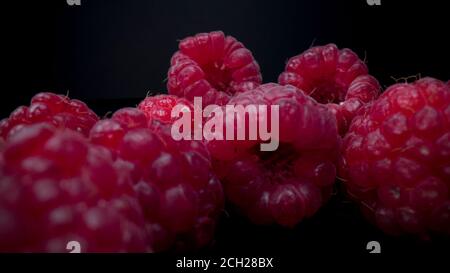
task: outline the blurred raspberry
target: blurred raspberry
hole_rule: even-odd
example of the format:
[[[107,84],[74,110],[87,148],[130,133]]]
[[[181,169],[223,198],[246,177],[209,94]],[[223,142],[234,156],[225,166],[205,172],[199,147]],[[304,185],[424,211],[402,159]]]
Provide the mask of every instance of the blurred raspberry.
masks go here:
[[[24,126],[8,139],[1,154],[0,165],[0,252],[68,252],[66,246],[69,241],[78,241],[81,245],[81,252],[139,252],[148,251],[146,234],[143,227],[144,219],[128,174],[114,167],[111,155],[105,148],[92,145],[79,133],[66,129],[58,129],[44,123]]]

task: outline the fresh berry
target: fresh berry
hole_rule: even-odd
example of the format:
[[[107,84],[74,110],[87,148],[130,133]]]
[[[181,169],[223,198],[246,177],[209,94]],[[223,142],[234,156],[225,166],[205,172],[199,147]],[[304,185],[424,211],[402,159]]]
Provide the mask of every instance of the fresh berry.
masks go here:
[[[223,105],[229,100],[230,96],[236,93],[252,89],[260,84],[262,80],[259,66],[253,57],[252,53],[240,42],[231,36],[225,36],[223,32],[219,31],[207,33],[200,33],[192,37],[188,37],[182,40],[179,45],[179,50],[173,56],[171,60],[171,66],[168,72],[168,81],[167,86],[169,93],[186,98],[192,101],[194,97],[202,97],[204,105],[216,104]]]
[[[363,105],[372,101],[378,97],[381,87],[376,79],[368,74],[368,69],[365,63],[352,51],[346,48],[340,50],[333,44],[327,44],[329,45],[312,47],[301,54],[293,57],[286,64],[285,70],[279,77],[279,83],[283,85],[290,84],[295,86],[314,98],[319,102],[327,105],[336,115],[338,123],[339,131],[342,135],[346,132],[351,121],[358,111]]]
[[[12,112],[8,118],[0,121],[0,136],[6,139],[10,132],[18,129],[24,125],[42,122],[48,122],[57,127],[68,128],[79,132],[87,136],[91,127],[98,121],[98,117],[84,102],[74,99],[70,99],[66,96],[56,94],[48,92],[43,92],[35,95],[31,100],[30,106],[20,106]]]
[[[317,103],[293,86],[283,86],[271,83],[260,86],[253,90],[238,94],[230,100],[229,104],[246,106],[250,105],[270,107],[274,105],[279,105],[279,144],[278,149],[271,151],[260,151],[261,140],[214,140],[208,141],[207,145],[214,160],[215,169],[224,183],[225,193],[228,200],[253,222],[259,224],[267,224],[276,223],[283,226],[292,227],[305,218],[313,215],[328,198],[331,194],[336,173],[335,162],[337,158],[339,139],[336,122],[331,112],[324,106]],[[237,120],[235,115],[229,122],[235,124]],[[226,135],[226,125],[221,134]],[[249,122],[245,128],[247,133],[249,128]],[[245,120],[248,116],[239,118]]]
[[[114,166],[110,152],[103,147],[90,144],[87,139],[80,134],[71,130],[56,128],[47,123],[38,123],[30,125],[26,125],[9,137],[1,154],[0,165],[0,252],[70,252],[65,248],[70,241],[80,242],[81,252],[139,252],[148,251],[143,214],[132,186],[130,176]]]
[[[128,108],[117,111],[110,119],[99,121],[91,130],[90,137],[92,142],[109,148],[117,157],[117,162],[132,173],[135,188],[146,217],[146,226],[153,248],[158,251],[167,250],[183,250],[200,248],[209,244],[213,238],[217,218],[223,207],[223,194],[220,182],[212,171],[209,154],[205,146],[199,141],[174,141],[170,134],[170,125],[159,126],[157,130],[150,129],[142,120],[145,115],[142,111],[134,108]]]
[[[149,127],[154,128],[159,127],[162,123],[163,125],[172,124],[180,117],[172,117],[171,114],[172,109],[177,105],[186,107],[186,111],[193,113],[194,107],[191,102],[184,98],[180,98],[176,96],[172,95],[158,95],[154,96],[148,96],[138,105],[138,109],[142,111],[145,115],[148,121]]]
[[[367,216],[386,232],[392,234],[406,233],[427,236],[433,232],[450,234],[450,201],[449,197],[450,183],[450,89],[444,82],[431,78],[423,78],[411,84],[396,84],[388,88],[368,109],[364,114],[356,117],[353,121],[343,143],[342,175],[349,195],[361,203]]]

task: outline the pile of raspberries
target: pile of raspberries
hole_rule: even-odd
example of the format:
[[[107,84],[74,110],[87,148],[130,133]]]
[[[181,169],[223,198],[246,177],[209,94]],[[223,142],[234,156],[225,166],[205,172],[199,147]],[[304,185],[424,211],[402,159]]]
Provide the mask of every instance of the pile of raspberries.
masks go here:
[[[219,31],[184,38],[170,61],[167,86],[169,94],[145,97],[138,106],[119,109],[109,118],[100,119],[84,102],[48,92],[39,93],[32,98],[29,106],[20,106],[0,122],[0,252],[69,252],[68,242],[77,241],[81,252],[136,252],[191,251],[209,246],[214,243],[215,229],[226,208],[243,215],[255,224],[294,227],[307,218],[311,217],[334,195],[340,190],[359,205],[364,216],[386,233],[394,235],[406,234],[421,238],[431,238],[450,235],[450,83],[427,77],[411,83],[396,83],[382,92],[380,84],[368,71],[367,65],[350,49],[340,49],[334,44],[313,47],[289,59],[277,83],[263,83],[260,68],[249,49],[236,39]],[[213,104],[223,108],[227,105],[259,105],[279,107],[279,147],[273,151],[260,151],[263,140],[175,140],[171,135],[171,126],[178,119],[170,114],[178,104],[193,112],[195,97],[202,97],[203,107]]]

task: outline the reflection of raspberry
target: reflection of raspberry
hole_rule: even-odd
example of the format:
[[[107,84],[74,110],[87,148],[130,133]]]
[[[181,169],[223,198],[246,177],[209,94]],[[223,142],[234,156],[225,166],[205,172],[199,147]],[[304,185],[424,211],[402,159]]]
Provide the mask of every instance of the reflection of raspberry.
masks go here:
[[[58,127],[67,128],[78,131],[85,135],[88,135],[90,129],[98,119],[97,115],[82,102],[75,99],[70,100],[68,97],[46,92],[48,93],[39,93],[32,98],[30,106],[21,106],[11,113],[8,119],[3,119],[0,123],[0,136],[6,138],[10,131],[14,131],[14,128],[18,129],[25,124],[31,124],[39,122],[49,122]]]
[[[334,163],[336,158],[338,142],[337,126],[334,118],[327,108],[317,103],[292,86],[282,86],[275,84],[264,84],[253,90],[236,95],[229,103],[235,105],[265,105],[269,107],[273,105],[279,105],[279,119],[280,143],[278,149],[274,151],[260,151],[261,141],[249,141],[213,140],[208,142],[208,146],[215,161],[216,170],[223,180],[226,194],[229,200],[234,204],[255,223],[266,224],[274,222],[284,226],[293,226],[306,217],[313,215],[330,195],[336,172]],[[246,124],[246,131],[250,127]]]
[[[146,251],[146,236],[143,227],[143,215],[136,198],[129,176],[115,168],[110,153],[102,147],[89,144],[85,138],[77,133],[66,129],[56,129],[48,124],[39,123],[32,125],[26,125],[9,138],[1,155],[0,164],[0,251],[27,252],[68,252],[65,245],[72,240],[80,242],[82,252],[105,252]]]
[[[377,80],[368,74],[368,70],[365,64],[354,52],[349,49],[343,49],[339,50],[333,43],[328,45],[312,47],[301,54],[291,58],[286,65],[285,71],[279,77],[279,83],[283,85],[288,84],[293,85],[307,93],[321,103],[327,104],[335,113],[338,121],[339,130],[341,134],[345,133],[351,121],[361,106],[377,98],[380,91],[380,86]]]
[[[90,136],[92,142],[106,146],[118,157],[118,164],[131,172],[140,201],[145,213],[147,230],[153,247],[157,250],[176,249],[190,249],[205,246],[212,240],[215,228],[216,219],[222,209],[223,203],[223,195],[220,182],[212,172],[209,154],[204,145],[198,141],[176,141],[171,138],[170,131],[170,126],[161,126],[156,130],[150,130],[142,119],[146,115],[137,109],[127,108],[118,111],[108,120],[101,120],[93,127]]]
[[[402,233],[427,234],[430,230],[450,234],[450,201],[449,197],[450,179],[450,88],[440,81],[430,78],[424,78],[411,84],[396,84],[387,89],[365,114],[354,119],[344,140],[342,176],[346,179],[347,190],[352,197],[361,202],[366,213],[385,232],[395,234]]]
[[[237,92],[240,92],[252,89],[260,84],[262,80],[260,72],[259,66],[248,49],[240,42],[231,36],[224,36],[224,32],[219,31],[207,33],[201,33],[192,37],[188,37],[182,40],[179,45],[179,51],[174,54],[171,60],[171,66],[168,73],[168,82],[167,86],[169,93],[184,97],[192,101],[195,96],[202,96],[204,105],[215,104],[223,105],[228,101],[230,96]]]

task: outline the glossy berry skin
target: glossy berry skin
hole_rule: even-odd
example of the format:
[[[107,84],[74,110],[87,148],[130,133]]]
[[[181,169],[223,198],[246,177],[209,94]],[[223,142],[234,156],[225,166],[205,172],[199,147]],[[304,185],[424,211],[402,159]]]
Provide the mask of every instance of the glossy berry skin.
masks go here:
[[[279,147],[274,151],[260,151],[261,138],[253,141],[247,140],[214,140],[208,141],[208,147],[214,160],[215,169],[224,185],[226,196],[228,200],[253,222],[257,224],[276,224],[287,227],[293,227],[305,218],[312,216],[331,195],[336,173],[335,162],[337,158],[339,139],[336,122],[331,112],[324,106],[317,103],[293,86],[283,86],[271,83],[260,86],[253,90],[241,93],[232,98],[229,103],[233,105],[252,105],[279,106]],[[246,126],[247,132],[249,127],[248,122]],[[236,122],[236,117],[230,121]],[[222,129],[226,132],[226,126]]]
[[[223,197],[222,186],[212,170],[209,154],[205,146],[199,141],[174,141],[170,134],[170,125],[161,123],[157,128],[149,128],[143,112],[134,108],[126,108],[118,111],[109,119],[100,121],[91,129],[90,138],[92,142],[108,148],[117,157],[117,163],[130,172],[133,178],[134,187],[145,214],[146,228],[152,247],[157,251],[169,250],[182,251],[200,248],[210,244],[213,238],[217,219],[223,207]]]
[[[257,86],[262,82],[262,78],[259,66],[252,54],[243,44],[231,36],[225,36],[223,32],[218,31],[207,33],[199,33],[194,36],[183,39],[179,44],[179,50],[172,57],[171,62],[171,66],[168,72],[168,81],[167,86],[169,93],[175,95],[186,98],[192,102],[195,96],[202,97],[204,105],[216,104],[220,105],[224,105],[233,94],[252,89]]]
[[[7,138],[10,132],[18,129],[24,125],[42,122],[48,122],[57,127],[68,128],[79,132],[86,136],[87,136],[92,126],[98,121],[98,117],[84,102],[74,99],[70,99],[66,96],[56,94],[48,92],[43,92],[35,95],[31,100],[30,106],[20,106],[13,111],[9,117],[0,121],[0,137]]]
[[[390,87],[361,115],[354,119],[343,143],[342,176],[348,192],[351,197],[360,202],[366,215],[384,231],[390,234],[413,234],[425,237],[432,233],[450,235],[450,201],[449,197],[450,181],[450,87],[438,80],[431,78],[423,78],[411,84],[396,84]]]
[[[345,134],[351,121],[361,107],[377,98],[380,92],[381,88],[377,80],[372,76],[368,74],[368,69],[365,63],[354,52],[347,48],[339,49],[333,44],[329,44],[324,46],[316,46],[311,48],[300,54],[289,59],[286,65],[284,72],[280,74],[278,81],[281,85],[291,84],[302,90],[307,94],[311,96],[319,102],[325,104],[335,113],[338,123],[339,130],[341,135]]]
[[[102,147],[92,145],[79,133],[66,129],[58,129],[46,123],[38,123],[30,125],[26,125],[9,137],[1,151],[0,170],[0,252],[70,252],[66,248],[69,241],[79,241],[82,252],[140,252],[149,251],[144,224],[143,212],[140,208],[128,174],[115,167],[110,152]]]

